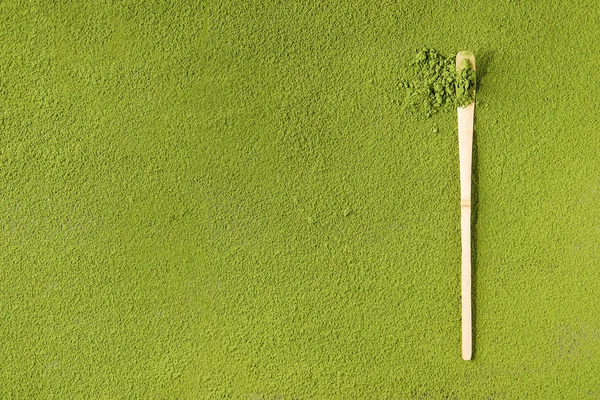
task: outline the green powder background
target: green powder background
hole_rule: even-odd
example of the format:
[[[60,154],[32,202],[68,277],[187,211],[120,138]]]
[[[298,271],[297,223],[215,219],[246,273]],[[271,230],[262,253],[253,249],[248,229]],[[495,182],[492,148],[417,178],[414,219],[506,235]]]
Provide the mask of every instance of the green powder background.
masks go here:
[[[600,399],[600,134],[599,39],[600,3],[591,1],[310,1],[1,1],[0,11],[0,398],[13,399],[409,399]],[[400,71],[424,45],[448,54],[469,48],[477,55],[477,93],[474,174],[474,239],[475,353],[471,363],[460,359],[460,262],[458,146],[455,112],[440,112],[427,120],[401,111]]]

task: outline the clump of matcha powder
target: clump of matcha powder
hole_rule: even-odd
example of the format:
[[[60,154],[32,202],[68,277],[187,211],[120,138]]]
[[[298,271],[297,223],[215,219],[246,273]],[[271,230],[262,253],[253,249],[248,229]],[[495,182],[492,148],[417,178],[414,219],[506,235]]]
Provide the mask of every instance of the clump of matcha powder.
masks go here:
[[[415,58],[407,69],[404,77],[401,81],[400,85],[403,90],[403,106],[419,115],[429,117],[444,108],[453,108],[466,106],[474,100],[475,72],[468,61],[457,71],[454,56],[446,57],[432,49],[422,49],[416,53]]]

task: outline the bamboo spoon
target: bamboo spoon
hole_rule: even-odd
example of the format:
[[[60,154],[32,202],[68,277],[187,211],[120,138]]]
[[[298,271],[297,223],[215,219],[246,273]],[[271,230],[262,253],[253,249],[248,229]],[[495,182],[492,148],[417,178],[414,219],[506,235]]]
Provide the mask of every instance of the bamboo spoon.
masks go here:
[[[470,360],[472,356],[472,311],[471,280],[471,190],[472,156],[473,129],[475,101],[462,108],[457,108],[458,120],[459,152],[460,166],[461,212],[461,234],[462,256],[461,282],[462,322],[462,360]],[[468,60],[475,71],[475,56],[469,51],[460,51],[456,57],[456,67],[458,71],[464,65],[464,61]]]

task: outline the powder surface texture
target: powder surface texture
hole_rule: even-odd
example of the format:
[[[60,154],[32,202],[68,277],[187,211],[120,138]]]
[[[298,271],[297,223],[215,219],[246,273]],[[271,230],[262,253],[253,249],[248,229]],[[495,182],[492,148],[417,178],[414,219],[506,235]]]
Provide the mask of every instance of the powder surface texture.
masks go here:
[[[600,2],[588,0],[360,0],[146,0],[0,0],[0,399],[363,400],[600,399],[600,84]],[[453,54],[468,48],[477,56],[477,82],[472,192],[474,359],[464,363],[460,350],[460,196],[456,104],[471,86],[455,75]],[[427,46],[440,51],[420,51],[414,66],[415,50]],[[426,81],[401,89],[398,81],[419,82]]]

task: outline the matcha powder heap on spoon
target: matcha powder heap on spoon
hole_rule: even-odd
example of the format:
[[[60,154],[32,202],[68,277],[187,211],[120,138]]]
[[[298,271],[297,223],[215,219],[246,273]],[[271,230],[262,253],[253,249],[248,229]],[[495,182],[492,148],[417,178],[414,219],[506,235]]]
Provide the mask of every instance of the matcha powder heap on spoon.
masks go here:
[[[431,49],[423,49],[418,51],[414,59],[406,71],[405,76],[400,82],[400,86],[403,90],[402,106],[424,117],[429,117],[443,109],[453,109],[466,106],[473,101],[475,84],[475,73],[472,69],[470,63],[466,62],[465,66],[458,73],[455,64],[455,56],[445,57],[435,50]]]

